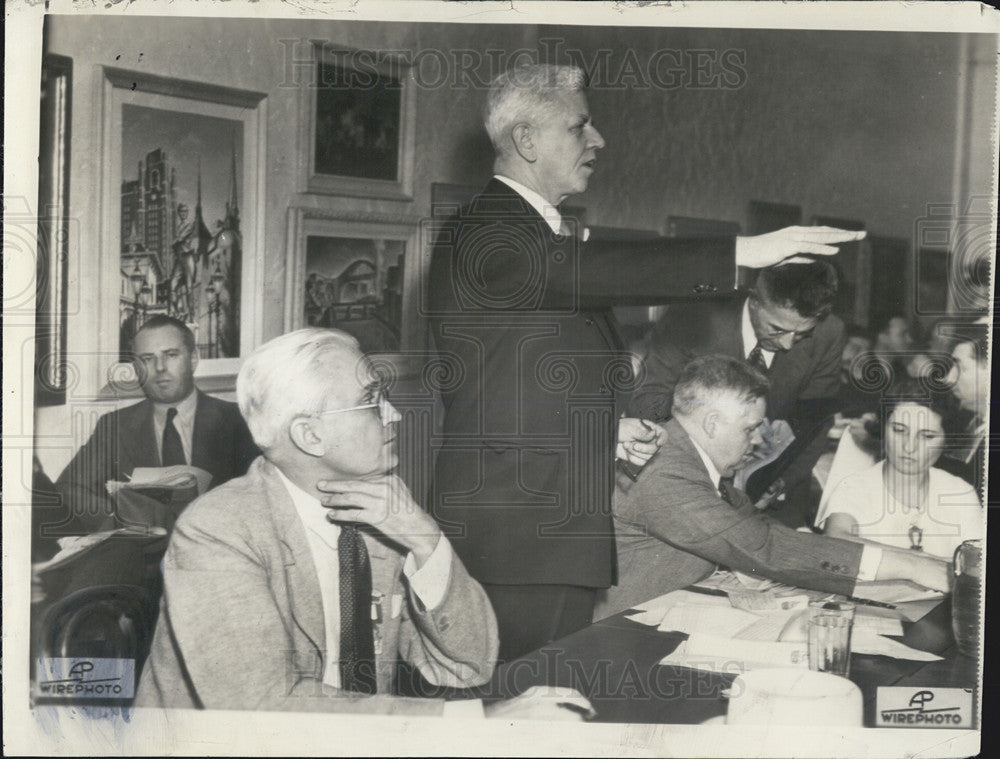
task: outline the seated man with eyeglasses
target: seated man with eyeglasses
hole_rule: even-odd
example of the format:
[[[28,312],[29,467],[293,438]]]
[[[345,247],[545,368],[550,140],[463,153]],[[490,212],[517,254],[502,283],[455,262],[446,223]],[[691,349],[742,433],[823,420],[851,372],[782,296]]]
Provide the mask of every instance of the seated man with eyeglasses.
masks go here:
[[[788,489],[807,481],[821,451],[826,422],[837,411],[842,353],[846,338],[844,323],[831,312],[839,284],[836,269],[826,260],[762,268],[752,289],[739,297],[672,304],[651,334],[640,377],[644,377],[629,404],[627,415],[662,422],[670,418],[674,387],[683,367],[696,357],[711,354],[726,355],[746,361],[767,376],[771,385],[766,397],[766,416],[769,421],[786,420],[795,436],[795,441],[777,461],[754,474],[745,490],[756,502],[779,474]],[[794,528],[808,523],[808,515],[776,513],[778,517]]]
[[[470,576],[433,519],[418,505],[397,474],[396,424],[400,418],[354,338],[338,330],[310,328],[283,335],[261,346],[247,358],[236,379],[239,407],[262,454],[244,477],[230,481],[194,502],[177,521],[164,562],[164,597],[149,659],[141,679],[135,705],[192,708],[439,714],[445,711],[441,700],[393,697],[396,666],[401,661],[416,669],[430,685],[462,688],[481,685],[491,678],[498,648],[497,624],[486,594]],[[496,708],[506,716],[537,716],[537,702],[525,706],[536,714],[518,713],[516,699]],[[484,712],[477,701],[461,703],[463,714]],[[556,707],[554,697],[545,707],[562,717],[576,714]]]

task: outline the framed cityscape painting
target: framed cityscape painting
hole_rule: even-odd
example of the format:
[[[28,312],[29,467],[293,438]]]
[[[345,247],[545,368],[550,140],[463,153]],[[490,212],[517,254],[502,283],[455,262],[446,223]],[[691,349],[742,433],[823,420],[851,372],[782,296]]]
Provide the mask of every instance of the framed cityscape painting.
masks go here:
[[[123,363],[129,360],[132,338],[145,321],[157,313],[172,316],[187,324],[194,333],[200,358],[199,375],[235,375],[239,356],[255,343],[258,282],[258,248],[263,238],[263,173],[266,102],[262,94],[114,69],[104,68],[104,104],[105,206],[102,221],[103,249],[108,260],[101,272],[110,279],[100,292],[117,294],[117,306],[106,306],[116,323],[102,339]]]

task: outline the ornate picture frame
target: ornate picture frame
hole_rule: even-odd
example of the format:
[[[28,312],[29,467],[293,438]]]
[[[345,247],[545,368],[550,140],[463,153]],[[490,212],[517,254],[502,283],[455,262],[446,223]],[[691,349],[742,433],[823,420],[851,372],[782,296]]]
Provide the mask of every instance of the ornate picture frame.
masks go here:
[[[73,63],[69,57],[47,53],[42,60],[40,126],[38,226],[38,254],[36,260],[35,363],[35,403],[40,406],[65,404],[67,384],[66,354],[70,241],[79,242],[79,225],[69,218],[70,153]],[[76,234],[69,234],[72,225]]]
[[[262,316],[258,296],[262,279],[260,247],[264,239],[267,100],[261,93],[101,66],[102,96],[101,146],[102,182],[100,245],[102,259],[100,292],[117,295],[117,309],[108,302],[102,307],[100,338],[102,355],[119,355],[119,365],[99,368],[98,387],[114,384],[117,395],[128,382],[128,340],[144,319],[157,312],[185,320],[196,334],[201,359],[196,374],[203,391],[233,390],[240,357],[261,342]]]
[[[313,64],[311,77],[301,85],[300,114],[300,185],[303,192],[320,194],[408,201],[413,199],[416,93],[410,64],[400,54],[333,47],[329,42],[312,41]]]
[[[332,212],[294,207],[288,211],[287,265],[284,327],[286,332],[306,326],[336,327],[355,335],[367,353],[391,354],[423,350],[426,340],[417,318],[419,271],[421,264],[418,218],[402,217],[396,214]]]

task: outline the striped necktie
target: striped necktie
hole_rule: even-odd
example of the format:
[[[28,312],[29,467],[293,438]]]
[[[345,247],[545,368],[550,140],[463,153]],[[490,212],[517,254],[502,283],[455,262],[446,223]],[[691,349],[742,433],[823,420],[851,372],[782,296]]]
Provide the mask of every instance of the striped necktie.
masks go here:
[[[747,357],[748,362],[766,376],[768,373],[768,368],[763,356],[761,347],[759,342],[758,342]]]
[[[372,576],[369,556],[363,537],[354,524],[342,524],[338,541],[340,610],[340,653],[341,683],[344,690],[373,695],[377,689],[373,624],[371,619],[372,589]]]

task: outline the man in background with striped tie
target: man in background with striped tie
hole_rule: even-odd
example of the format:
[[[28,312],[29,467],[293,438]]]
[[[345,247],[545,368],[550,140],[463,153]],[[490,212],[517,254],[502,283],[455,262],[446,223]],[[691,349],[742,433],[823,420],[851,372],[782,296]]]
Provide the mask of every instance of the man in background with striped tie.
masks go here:
[[[100,417],[91,438],[82,446],[56,482],[67,519],[48,518],[47,533],[53,537],[125,526],[116,517],[116,507],[106,491],[107,481],[127,481],[136,467],[195,466],[211,474],[210,489],[244,473],[259,453],[235,404],[205,394],[196,388],[193,375],[199,361],[194,333],[181,321],[165,315],[154,315],[137,332],[132,343],[134,367],[146,399]]]

